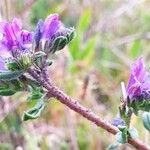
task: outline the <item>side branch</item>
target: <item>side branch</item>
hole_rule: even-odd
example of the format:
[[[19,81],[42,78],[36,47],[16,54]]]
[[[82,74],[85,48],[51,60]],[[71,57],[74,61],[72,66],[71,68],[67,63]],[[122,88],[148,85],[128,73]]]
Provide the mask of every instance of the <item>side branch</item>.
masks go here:
[[[91,111],[80,104],[79,103],[79,102],[71,98],[62,91],[55,86],[54,86],[50,83],[46,82],[43,78],[42,80],[39,75],[33,70],[29,70],[29,72],[44,88],[48,90],[48,95],[49,93],[50,97],[53,97],[60,101],[62,103],[69,107],[71,109],[78,113],[89,120],[90,121],[94,123],[98,126],[102,128],[115,135],[119,130],[118,128],[103,120],[97,115]],[[144,144],[144,143],[139,140],[130,139],[129,142],[129,144],[133,145],[136,148],[140,150],[150,150],[150,148]]]

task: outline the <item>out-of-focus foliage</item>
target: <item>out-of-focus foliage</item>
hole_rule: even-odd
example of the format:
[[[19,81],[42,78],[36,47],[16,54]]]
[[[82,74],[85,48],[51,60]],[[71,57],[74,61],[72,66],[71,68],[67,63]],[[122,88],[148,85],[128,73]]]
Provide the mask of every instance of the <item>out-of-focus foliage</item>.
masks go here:
[[[71,62],[75,65],[76,63],[76,62],[80,61],[80,63],[84,63],[88,66],[89,65],[93,62],[94,54],[95,53],[94,50],[96,48],[96,44],[97,38],[96,34],[91,36],[91,37],[87,39],[86,36],[88,33],[88,29],[90,26],[92,18],[92,13],[90,9],[86,9],[81,15],[79,19],[79,21],[76,26],[76,35],[74,39],[74,41],[69,44],[69,50],[71,58]],[[77,66],[72,66],[72,71],[75,72],[77,68],[78,70]]]
[[[14,1],[4,0],[0,6],[2,18],[10,19],[15,16],[20,17],[23,21],[23,25],[33,29],[39,18],[44,18],[50,13],[58,12],[61,18],[67,26],[74,26],[76,33],[74,40],[57,55],[50,56],[55,60],[49,71],[49,75],[51,80],[56,83],[59,87],[65,91],[72,97],[79,99],[80,103],[91,109],[100,116],[108,121],[115,117],[120,103],[121,92],[120,85],[121,81],[127,81],[129,77],[129,68],[132,63],[138,56],[142,55],[147,62],[148,67],[150,62],[150,17],[149,0],[130,0],[124,1],[118,0],[61,0],[12,0]],[[91,124],[83,118],[69,110],[64,106],[53,99],[49,101],[47,106],[39,119],[32,121],[23,122],[21,117],[24,111],[33,106],[36,105],[36,97],[40,98],[40,89],[38,94],[33,92],[32,97],[29,98],[27,94],[21,92],[14,95],[10,98],[4,97],[0,98],[0,149],[12,150],[22,147],[22,149],[40,149],[45,150],[49,149],[62,150],[102,150],[115,141],[115,137],[107,133]],[[139,118],[133,116],[131,122],[131,126],[134,126],[139,132],[139,136],[141,139],[149,144],[150,140],[149,133],[147,134],[145,129],[143,129],[142,122]],[[146,128],[147,126],[147,120],[144,120]],[[24,102],[28,98],[28,103]],[[120,149],[125,149],[124,147],[120,147]],[[129,147],[126,149],[134,149]]]

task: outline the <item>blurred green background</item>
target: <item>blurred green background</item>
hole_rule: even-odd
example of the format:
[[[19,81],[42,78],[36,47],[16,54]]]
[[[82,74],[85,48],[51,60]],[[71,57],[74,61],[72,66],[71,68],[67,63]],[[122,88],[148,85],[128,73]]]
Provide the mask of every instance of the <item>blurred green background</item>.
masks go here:
[[[121,97],[120,81],[127,83],[130,71],[130,67],[136,58],[143,56],[149,69],[150,59],[150,0],[61,0],[1,0],[0,9],[0,19],[12,20],[14,16],[22,19],[24,28],[29,30],[33,30],[37,22],[40,18],[44,18],[51,13],[59,13],[61,19],[67,27],[73,26],[76,30],[76,35],[74,39],[69,45],[52,57],[53,59],[53,65],[49,69],[49,75],[51,80],[72,97],[78,99],[80,103],[94,111],[101,117],[109,121],[116,117]],[[104,150],[107,146],[115,141],[115,137],[106,132],[70,110],[65,106],[53,99],[47,102],[47,106],[39,119],[31,121],[23,122],[22,117],[23,111],[30,107],[30,103],[26,101],[28,93],[18,93],[11,97],[0,97],[0,150],[87,150]],[[150,135],[143,127],[140,118],[133,116],[131,123],[139,132],[139,138],[150,145]],[[125,145],[120,147],[121,150],[134,149]]]

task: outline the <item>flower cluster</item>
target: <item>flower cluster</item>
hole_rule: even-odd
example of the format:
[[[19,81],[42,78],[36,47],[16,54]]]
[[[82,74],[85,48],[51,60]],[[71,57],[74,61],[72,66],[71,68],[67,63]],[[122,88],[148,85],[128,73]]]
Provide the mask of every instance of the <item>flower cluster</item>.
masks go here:
[[[0,22],[0,31],[2,35],[2,36],[0,40],[0,71],[7,70],[7,68],[5,64],[5,62],[8,58],[12,60],[13,59],[19,59],[21,53],[25,53],[31,51],[32,43],[32,33],[26,30],[24,30],[22,29],[22,25],[20,20],[15,18],[11,23],[4,21]]]
[[[48,66],[51,65],[51,60],[49,60],[49,55],[65,47],[65,45],[69,43],[72,39],[74,34],[74,28],[66,28],[60,20],[58,14],[51,14],[44,21],[40,20],[37,25],[34,31],[30,32],[22,28],[21,20],[15,18],[10,22],[4,21],[0,22],[0,95],[5,96],[9,96],[14,94],[19,91],[28,91],[30,94],[28,98],[29,101],[36,100],[35,106],[24,113],[23,119],[26,120],[30,119],[34,119],[40,116],[41,112],[44,108],[45,104],[44,99],[46,95],[42,87],[31,74],[31,70],[37,72],[41,79],[43,79],[46,83],[48,79],[46,71]]]
[[[50,14],[45,20],[45,21],[40,20],[37,24],[36,28],[34,32],[30,32],[22,29],[22,25],[20,20],[15,18],[12,22],[10,22],[4,21],[0,22],[0,30],[1,34],[0,43],[0,69],[1,73],[3,71],[10,70],[12,71],[20,69],[27,69],[34,63],[35,53],[41,51],[48,55],[49,53],[53,53],[61,49],[72,40],[74,34],[74,29],[72,28],[65,28],[63,24],[59,19],[59,18],[58,14]],[[14,67],[14,63],[16,67]]]

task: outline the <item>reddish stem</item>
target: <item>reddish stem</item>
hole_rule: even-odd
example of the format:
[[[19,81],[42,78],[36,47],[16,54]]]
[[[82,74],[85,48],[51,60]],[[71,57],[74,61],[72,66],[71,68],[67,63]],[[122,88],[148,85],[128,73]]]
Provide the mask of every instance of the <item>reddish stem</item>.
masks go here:
[[[115,135],[119,130],[117,127],[113,126],[109,123],[103,120],[97,115],[91,111],[80,104],[79,103],[79,102],[71,98],[62,91],[55,86],[54,86],[51,84],[50,84],[43,79],[41,79],[39,75],[33,70],[29,70],[29,72],[43,87],[47,89],[50,96],[50,97],[54,97],[62,103],[69,107],[71,109],[78,113],[89,120],[90,121],[94,123],[98,126],[102,128]],[[133,145],[136,148],[140,150],[150,150],[150,147],[146,146],[144,143],[139,140],[135,139],[129,139],[129,144]]]

